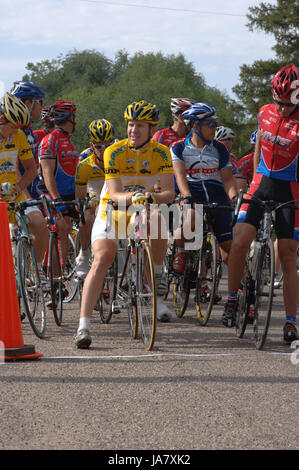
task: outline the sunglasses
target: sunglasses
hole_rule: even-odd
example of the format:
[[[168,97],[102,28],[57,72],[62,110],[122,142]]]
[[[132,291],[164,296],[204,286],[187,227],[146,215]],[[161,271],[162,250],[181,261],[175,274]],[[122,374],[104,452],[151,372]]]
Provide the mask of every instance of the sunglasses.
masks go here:
[[[110,142],[106,144],[93,144],[93,147],[98,150],[104,150],[108,147],[113,144],[113,140],[112,142]]]
[[[210,128],[217,128],[218,126],[218,122],[216,121],[209,121],[205,122],[205,121],[201,124],[207,126]]]
[[[33,103],[35,102],[41,105],[42,107],[44,103],[44,100],[42,99],[35,99],[34,98]]]
[[[287,103],[279,101],[278,101],[275,99],[273,99],[276,104],[281,107],[292,107],[296,105],[294,104],[290,102],[291,103]]]

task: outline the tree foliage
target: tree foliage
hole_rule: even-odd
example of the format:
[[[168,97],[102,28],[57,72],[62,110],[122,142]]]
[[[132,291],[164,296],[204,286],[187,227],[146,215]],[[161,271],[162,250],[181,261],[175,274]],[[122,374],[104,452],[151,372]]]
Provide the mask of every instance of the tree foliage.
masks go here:
[[[271,100],[270,84],[273,77],[280,68],[288,63],[293,62],[298,66],[299,64],[299,4],[298,0],[277,0],[277,4],[263,3],[256,7],[250,7],[247,15],[248,21],[247,25],[250,31],[261,30],[268,34],[274,35],[275,43],[273,49],[277,56],[270,60],[257,60],[251,65],[245,64],[241,66],[240,75],[240,83],[233,88],[233,90],[241,101],[245,109],[252,117],[256,116],[260,107]]]
[[[110,60],[101,53],[94,50],[86,50],[79,52],[75,50],[68,53],[65,57],[61,56],[51,61],[45,60],[36,64],[28,63],[26,68],[28,72],[22,79],[27,80],[33,80],[41,84],[46,92],[46,104],[50,104],[59,99],[68,99],[74,102],[77,107],[76,130],[72,138],[77,150],[81,151],[88,146],[86,131],[89,124],[92,120],[104,117],[114,124],[118,139],[126,136],[125,122],[122,116],[127,105],[134,100],[145,99],[154,103],[160,108],[160,129],[172,124],[170,108],[170,101],[172,97],[191,97],[198,101],[204,101],[213,105],[216,109],[220,125],[231,127],[236,132],[235,151],[236,155],[240,157],[246,153],[249,147],[248,138],[253,129],[248,129],[246,116],[242,107],[225,93],[207,85],[203,76],[195,71],[193,64],[187,61],[183,54],[173,55],[165,55],[161,52],[155,53],[147,53],[139,52],[130,58],[126,50],[119,50],[115,56],[114,60]],[[40,126],[40,122],[35,125]]]

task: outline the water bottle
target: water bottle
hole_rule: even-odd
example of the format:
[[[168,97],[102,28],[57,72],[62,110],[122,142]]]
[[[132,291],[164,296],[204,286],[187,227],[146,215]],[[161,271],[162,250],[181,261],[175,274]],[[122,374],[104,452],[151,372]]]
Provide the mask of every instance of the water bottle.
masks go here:
[[[11,200],[14,200],[15,198],[15,196],[12,191],[13,191],[13,188],[14,184],[9,182],[3,182],[5,183],[0,183],[0,192],[3,196],[7,196],[9,195]]]
[[[17,256],[16,255],[16,249],[17,239],[18,239],[20,235],[20,231],[19,227],[15,224],[9,224],[10,232],[10,236],[11,240],[13,257]]]

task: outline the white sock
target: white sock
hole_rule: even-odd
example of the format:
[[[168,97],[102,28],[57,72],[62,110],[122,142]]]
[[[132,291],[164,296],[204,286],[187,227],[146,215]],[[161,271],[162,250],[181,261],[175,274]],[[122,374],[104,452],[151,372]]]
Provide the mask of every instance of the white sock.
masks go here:
[[[86,330],[90,331],[91,325],[90,319],[87,317],[82,317],[81,319],[80,317],[78,331],[82,329],[88,329]]]

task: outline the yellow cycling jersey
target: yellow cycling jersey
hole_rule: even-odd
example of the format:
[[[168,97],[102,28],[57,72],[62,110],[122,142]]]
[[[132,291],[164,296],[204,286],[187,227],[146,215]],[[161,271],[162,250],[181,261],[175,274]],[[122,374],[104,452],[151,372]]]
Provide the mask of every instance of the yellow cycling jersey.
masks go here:
[[[104,155],[105,180],[110,179],[120,179],[123,187],[123,191],[128,192],[137,191],[146,192],[144,191],[152,192],[155,185],[163,174],[173,174],[172,160],[169,148],[151,139],[147,145],[137,150],[131,147],[128,139],[124,139],[110,146],[105,150]],[[109,196],[107,187],[105,183],[102,192],[101,197],[103,201],[109,201]]]
[[[17,134],[11,136],[6,139],[0,139],[0,183],[8,182],[13,183],[17,183],[18,177],[18,165],[19,161],[23,161],[32,158],[34,158],[28,141],[25,134],[22,130],[18,130]]]
[[[22,130],[18,130],[17,134],[11,136],[5,139],[0,139],[0,183],[8,182],[11,183],[16,183],[19,179],[18,162],[34,158],[31,148],[26,136]],[[20,193],[14,201],[16,203],[23,201],[27,198],[24,193]],[[15,223],[15,214],[11,211],[9,211],[9,223]],[[10,195],[3,196],[3,199],[7,202],[12,201]]]
[[[89,154],[88,156],[78,163],[76,170],[75,181],[75,185],[79,187],[87,186],[87,192],[91,195],[97,195],[99,196],[103,186],[105,177],[104,170],[99,167],[97,163],[96,155],[93,151],[87,152],[91,149],[85,149],[81,154]]]

